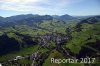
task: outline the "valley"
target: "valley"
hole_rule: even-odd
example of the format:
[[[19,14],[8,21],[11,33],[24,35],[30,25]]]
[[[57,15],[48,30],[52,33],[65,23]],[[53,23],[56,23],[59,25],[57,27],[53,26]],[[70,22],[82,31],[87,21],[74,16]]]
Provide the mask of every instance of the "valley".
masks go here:
[[[79,19],[76,17],[71,16],[66,14],[66,15],[59,16],[43,15],[35,15],[30,14],[26,15],[19,15],[5,18],[1,17],[0,18],[0,63],[4,66],[99,66],[100,64],[100,16],[95,16],[84,18]],[[51,58],[60,59],[65,59],[69,58],[73,59],[77,58],[78,59],[83,58],[87,58],[87,57],[96,59],[94,63],[72,63],[74,64],[67,63],[63,63],[59,64],[55,63],[51,63]]]

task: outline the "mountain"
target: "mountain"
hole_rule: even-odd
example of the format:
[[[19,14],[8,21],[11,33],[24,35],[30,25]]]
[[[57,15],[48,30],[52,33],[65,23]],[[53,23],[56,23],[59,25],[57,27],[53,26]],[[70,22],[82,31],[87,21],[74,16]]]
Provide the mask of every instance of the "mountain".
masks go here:
[[[80,22],[82,23],[88,23],[92,24],[95,23],[100,22],[100,16],[92,16],[94,17],[90,17],[85,19]]]
[[[0,16],[0,20],[4,19],[4,18]]]
[[[78,23],[76,25],[72,30],[71,28],[72,32],[71,33],[72,39],[67,43],[66,44],[67,50],[69,48],[72,53],[73,56],[77,56],[74,58],[79,58],[77,59],[84,58],[88,58],[86,57],[92,58],[92,57],[96,59],[99,59],[94,61],[97,63],[93,63],[97,66],[98,66],[99,63],[100,65],[99,61],[100,63],[100,61],[99,57],[100,59],[100,16],[93,16],[95,17],[90,17],[82,20]],[[89,65],[92,66],[92,64]]]
[[[77,30],[77,31],[81,31],[81,25],[86,23],[91,24],[93,24],[100,23],[100,16],[92,16],[94,17],[89,17],[80,21],[76,26]]]
[[[21,25],[25,25],[23,24],[28,25],[33,25],[34,23],[41,22],[44,20],[53,20],[53,17],[49,15],[36,15],[28,14],[26,15],[18,15],[4,18],[1,17],[0,22],[0,26],[8,26]]]
[[[4,21],[4,18],[0,16],[0,22]]]
[[[31,14],[27,14],[25,15],[18,15],[4,18],[2,17],[0,17],[0,26],[4,26],[2,27],[7,26],[5,27],[9,26],[22,25],[30,25],[31,26],[37,23],[42,22],[45,20],[45,21],[48,20],[46,21],[55,19],[57,20],[64,21],[66,22],[66,21],[75,19],[77,19],[71,16],[66,14],[66,15],[59,16],[57,15],[53,16],[49,15],[35,15]]]
[[[59,15],[54,15],[53,17],[58,20],[65,21],[76,19],[75,17],[65,14],[66,15],[57,16]]]
[[[60,16],[60,20],[64,20],[63,21],[75,19],[76,18],[69,15],[65,14],[67,15],[64,15]]]
[[[22,20],[30,18],[34,16],[35,15],[29,14],[25,14],[27,15],[19,15],[8,17],[5,18],[5,21],[10,22],[12,22]]]

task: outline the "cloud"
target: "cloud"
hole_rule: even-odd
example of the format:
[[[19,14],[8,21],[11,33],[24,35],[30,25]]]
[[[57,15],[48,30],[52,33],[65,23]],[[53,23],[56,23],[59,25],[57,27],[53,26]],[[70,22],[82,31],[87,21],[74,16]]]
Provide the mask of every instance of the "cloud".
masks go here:
[[[40,3],[44,3],[40,0],[0,0],[0,9],[5,10],[19,11],[29,11],[42,9],[44,7],[38,6]]]
[[[74,3],[76,3],[81,1],[83,0],[0,0],[0,9],[3,10],[8,10],[22,12],[34,12],[38,13],[51,11],[54,12],[52,11],[57,11],[62,10]]]

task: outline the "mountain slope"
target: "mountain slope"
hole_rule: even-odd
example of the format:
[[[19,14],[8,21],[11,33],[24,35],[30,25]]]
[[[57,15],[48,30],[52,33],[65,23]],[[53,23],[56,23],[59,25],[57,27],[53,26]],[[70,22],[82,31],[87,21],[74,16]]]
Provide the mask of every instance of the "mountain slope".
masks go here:
[[[76,29],[74,29],[74,30],[71,35],[72,35],[72,40],[68,42],[69,43],[65,46],[71,50],[71,52],[74,52],[72,53],[78,57],[76,58],[80,58],[83,57],[81,58],[90,57],[95,57],[97,60],[99,57],[100,51],[99,47],[100,49],[100,28],[99,30],[100,26],[100,17],[98,16],[94,16],[96,17],[92,17],[82,20],[81,22],[76,25]],[[100,61],[99,59],[98,61]]]
[[[58,20],[65,21],[76,19],[78,19],[74,17],[66,14],[65,15],[61,15],[61,16],[54,15],[53,17]]]

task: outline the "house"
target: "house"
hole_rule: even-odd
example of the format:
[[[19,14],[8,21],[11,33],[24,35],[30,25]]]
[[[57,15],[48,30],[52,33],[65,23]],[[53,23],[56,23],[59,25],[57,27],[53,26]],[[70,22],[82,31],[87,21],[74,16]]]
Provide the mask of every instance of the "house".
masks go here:
[[[17,61],[18,59],[22,59],[24,57],[20,56],[16,56]]]

